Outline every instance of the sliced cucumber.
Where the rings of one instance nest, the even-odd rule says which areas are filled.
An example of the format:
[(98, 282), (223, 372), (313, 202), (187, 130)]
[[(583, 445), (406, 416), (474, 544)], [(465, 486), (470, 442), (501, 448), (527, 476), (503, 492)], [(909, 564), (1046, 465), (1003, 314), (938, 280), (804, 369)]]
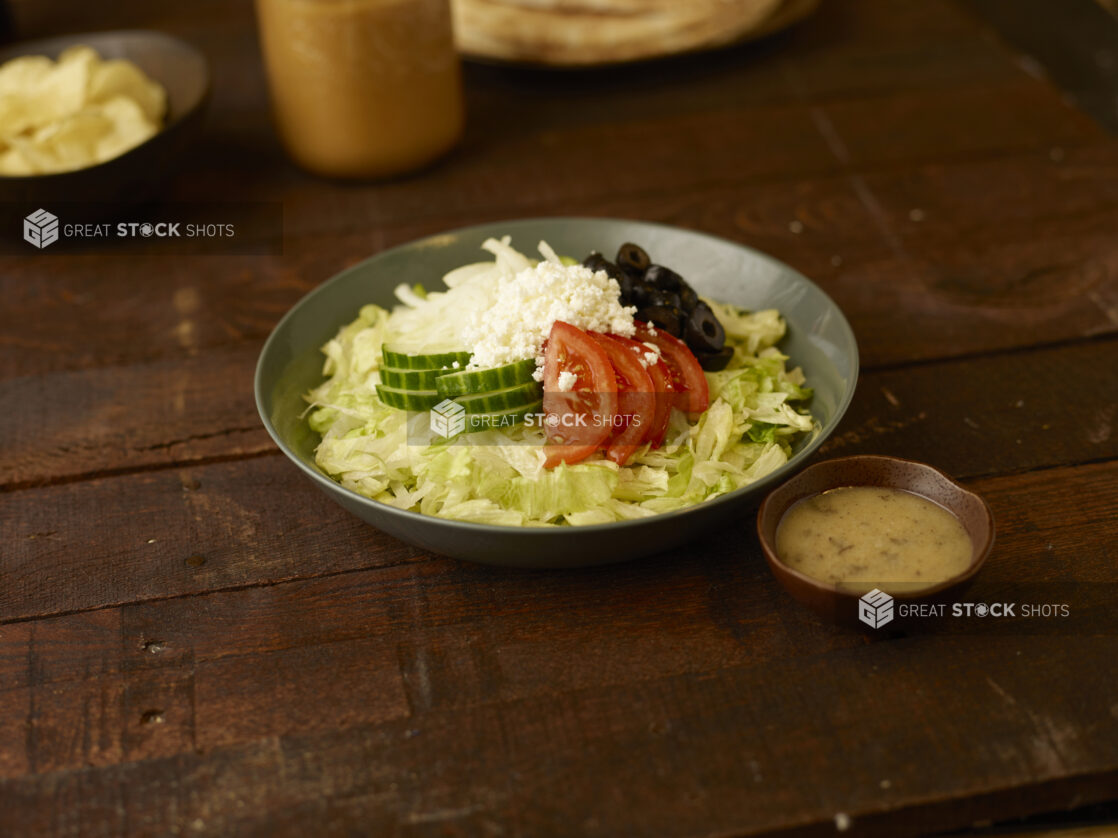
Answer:
[(465, 351), (427, 354), (418, 354), (412, 355), (391, 350), (386, 347), (382, 347), (382, 354), (385, 367), (406, 370), (451, 370), (463, 368), (468, 364), (471, 354)]
[(500, 390), (469, 396), (462, 396), (455, 398), (456, 402), (464, 407), (468, 414), (486, 414), (499, 413), (520, 408), (542, 399), (542, 386), (536, 381), (531, 382)]
[(532, 382), (537, 363), (533, 359), (528, 359), (489, 369), (453, 372), (446, 373), (439, 375), (435, 386), (439, 394), (448, 397), (468, 396), (506, 389), (514, 386)]
[(441, 370), (404, 370), (385, 367), (380, 370), (381, 383), (390, 388), (403, 390), (436, 392), (436, 380), (445, 373)]
[(415, 411), (427, 411), (444, 399), (435, 392), (431, 391), (410, 391), (377, 384), (376, 390), (381, 402), (388, 406), (402, 410)]

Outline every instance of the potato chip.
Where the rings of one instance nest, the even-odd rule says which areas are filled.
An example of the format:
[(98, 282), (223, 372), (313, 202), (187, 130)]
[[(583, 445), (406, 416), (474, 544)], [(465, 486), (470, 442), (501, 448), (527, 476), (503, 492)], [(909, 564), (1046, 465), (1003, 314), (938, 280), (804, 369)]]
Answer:
[(21, 153), (17, 149), (9, 148), (0, 153), (0, 172), (6, 175), (19, 176), (23, 176), (35, 174), (30, 165)]
[(96, 152), (99, 159), (105, 160), (117, 156), (145, 141), (156, 133), (157, 127), (137, 101), (124, 95), (117, 95), (105, 102), (100, 109), (100, 115), (110, 123), (110, 129), (97, 142)]
[(80, 168), (88, 160), (97, 159), (97, 148), (100, 141), (112, 131), (112, 123), (99, 113), (86, 110), (50, 124), (40, 129), (29, 139), (18, 138), (15, 144), (34, 168), (44, 171), (62, 171)]
[(39, 123), (32, 102), (23, 96), (9, 93), (0, 93), (0, 144), (7, 146), (10, 137), (21, 135), (35, 127)]
[(166, 112), (166, 93), (162, 87), (145, 76), (141, 70), (130, 62), (118, 59), (104, 62), (92, 69), (89, 86), (89, 101), (98, 103), (105, 102), (117, 96), (123, 96), (135, 102), (142, 110), (147, 119), (155, 124), (161, 122)]
[(32, 88), (39, 83), (55, 65), (48, 57), (35, 55), (17, 57), (0, 66), (0, 95), (11, 93), (19, 94)]
[(37, 113), (43, 122), (62, 118), (79, 111), (87, 104), (90, 72), (93, 62), (98, 61), (97, 54), (88, 48), (71, 48), (61, 55), (57, 64), (39, 81), (35, 94)]
[(150, 138), (159, 130), (167, 108), (165, 90), (130, 61), (119, 59), (105, 61), (89, 46), (74, 46), (64, 51), (56, 62), (44, 56), (24, 56), (0, 65), (0, 175), (25, 175), (69, 171), (95, 165), (120, 155)]

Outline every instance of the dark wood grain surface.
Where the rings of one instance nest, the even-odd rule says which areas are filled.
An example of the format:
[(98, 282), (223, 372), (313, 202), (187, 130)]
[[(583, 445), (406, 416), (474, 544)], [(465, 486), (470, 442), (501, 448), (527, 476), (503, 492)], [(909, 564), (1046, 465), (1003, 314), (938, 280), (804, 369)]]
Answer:
[[(165, 199), (283, 202), (283, 254), (161, 257), (114, 253), (6, 255), (0, 268), (0, 836), (69, 835), (699, 836), (794, 835), (914, 835), (1118, 799), (1118, 552), (1118, 142), (962, 0), (834, 0), (800, 28), (754, 47), (633, 67), (560, 73), (469, 65), (467, 137), (447, 161), (419, 175), (373, 185), (328, 183), (302, 174), (283, 158), (271, 126), (249, 3), (19, 3), (10, 12), (20, 36), (120, 27), (160, 28), (191, 40), (209, 55), (216, 80), (208, 126)], [(675, 552), (616, 567), (534, 574), (475, 567), (425, 553), (360, 523), (316, 491), (276, 450), (257, 420), (250, 379), (265, 336), (294, 301), (337, 271), (395, 243), (462, 225), (532, 215), (614, 215), (660, 221), (714, 233), (766, 250), (810, 276), (841, 305), (857, 332), (864, 367), (853, 407), (818, 457), (884, 452), (935, 463), (987, 498), (998, 521), (998, 542), (972, 598), (998, 598), (1010, 585), (1074, 604), (1078, 618), (1063, 626), (1007, 632), (985, 622), (870, 635), (823, 624), (788, 598), (763, 565), (749, 510), (729, 526)]]

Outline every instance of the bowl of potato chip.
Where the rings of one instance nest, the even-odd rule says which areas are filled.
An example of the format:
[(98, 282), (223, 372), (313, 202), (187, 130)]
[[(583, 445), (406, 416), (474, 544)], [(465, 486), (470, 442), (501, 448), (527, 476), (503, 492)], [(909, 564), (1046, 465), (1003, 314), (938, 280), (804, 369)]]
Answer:
[(0, 50), (0, 199), (7, 201), (97, 201), (138, 200), (152, 196), (175, 168), (183, 152), (198, 133), (209, 96), (210, 79), (207, 61), (199, 51), (179, 39), (154, 31), (118, 31), (69, 36), (11, 45)]

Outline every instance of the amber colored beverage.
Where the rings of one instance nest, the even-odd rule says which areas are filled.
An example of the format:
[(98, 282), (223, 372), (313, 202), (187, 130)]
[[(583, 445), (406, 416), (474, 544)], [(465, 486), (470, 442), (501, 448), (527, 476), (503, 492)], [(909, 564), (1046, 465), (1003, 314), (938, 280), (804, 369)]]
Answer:
[(327, 176), (364, 178), (389, 176), (420, 168), (447, 152), (460, 138), (463, 125), (463, 107), (459, 60), (454, 47), (448, 0), (255, 0), (278, 130), (291, 157), (307, 170)]

